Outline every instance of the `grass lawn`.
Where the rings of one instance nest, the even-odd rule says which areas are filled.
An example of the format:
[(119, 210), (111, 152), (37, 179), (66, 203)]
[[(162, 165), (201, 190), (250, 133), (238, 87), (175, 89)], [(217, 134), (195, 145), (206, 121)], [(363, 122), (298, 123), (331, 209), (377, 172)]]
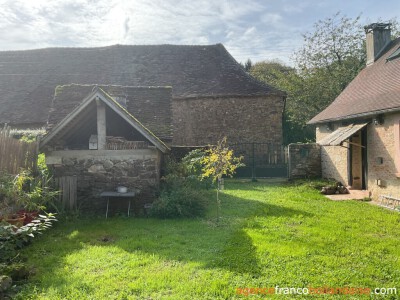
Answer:
[(258, 298), (271, 299), (381, 299), (380, 296), (336, 296), (252, 295), (248, 297), (236, 294), (238, 288), (305, 287), (360, 287), (373, 289), (377, 287), (396, 287), (398, 296), (385, 296), (384, 299), (400, 299), (400, 214), (362, 202), (350, 201), (336, 202), (326, 199), (306, 184), (296, 185), (230, 180), (225, 183), (225, 191), (222, 196), (222, 222), (218, 227), (210, 220), (215, 212), (210, 210), (209, 219), (185, 220), (163, 220), (139, 218), (102, 218), (60, 223), (24, 250), (24, 255), (29, 256), (27, 263), (37, 270), (17, 297), (21, 299), (232, 299)]

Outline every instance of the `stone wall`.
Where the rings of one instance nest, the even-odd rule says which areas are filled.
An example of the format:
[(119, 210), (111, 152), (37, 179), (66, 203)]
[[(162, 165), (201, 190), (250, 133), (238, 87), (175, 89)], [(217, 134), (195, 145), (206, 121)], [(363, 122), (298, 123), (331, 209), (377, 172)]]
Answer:
[[(137, 150), (89, 150), (53, 151), (46, 156), (46, 163), (52, 167), (55, 178), (66, 176), (77, 176), (77, 186), (78, 206), (84, 211), (88, 211), (94, 213), (104, 213), (106, 208), (106, 200), (100, 197), (100, 193), (104, 191), (115, 191), (117, 186), (124, 186), (128, 187), (129, 191), (140, 190), (140, 192), (132, 202), (132, 212), (136, 213), (140, 213), (143, 208), (144, 203), (151, 202), (154, 198), (154, 194), (159, 184), (161, 153), (155, 149), (139, 149)], [(124, 206), (118, 211), (127, 212), (127, 199), (114, 199), (116, 203), (113, 207)]]
[[(342, 184), (347, 185), (349, 180), (348, 179), (348, 149), (343, 147), (337, 146), (321, 146), (321, 172), (323, 178), (334, 179), (341, 182)], [(316, 127), (316, 138), (317, 142), (323, 138), (330, 134), (340, 126), (340, 124), (333, 124), (333, 129), (328, 129), (326, 125), (324, 124)]]
[(321, 150), (319, 145), (314, 143), (307, 144), (297, 143), (295, 144), (290, 144), (288, 147), (288, 172), (289, 178), (293, 179), (298, 178), (304, 178), (321, 177)]
[(173, 145), (186, 146), (198, 146), (214, 144), (226, 135), (229, 143), (248, 142), (265, 142), (282, 145), (282, 114), (284, 106), (284, 99), (280, 96), (264, 96), (260, 97), (192, 98), (184, 99), (174, 99), (172, 104), (174, 133), (173, 136)]

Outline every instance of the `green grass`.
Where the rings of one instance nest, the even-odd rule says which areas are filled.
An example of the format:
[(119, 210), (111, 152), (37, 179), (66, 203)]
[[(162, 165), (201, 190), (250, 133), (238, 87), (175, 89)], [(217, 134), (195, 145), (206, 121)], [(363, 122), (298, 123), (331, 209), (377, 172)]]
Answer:
[[(305, 287), (397, 287), (400, 294), (400, 214), (383, 209), (364, 202), (348, 201), (335, 202), (326, 199), (306, 184), (295, 185), (261, 182), (227, 181), (222, 198), (222, 219), (218, 227), (211, 219), (215, 212), (211, 211), (208, 219), (186, 220), (166, 220), (131, 218), (94, 219), (60, 223), (26, 249), (23, 254), (28, 257), (27, 263), (35, 268), (35, 273), (16, 298), (25, 299), (244, 299), (248, 298), (299, 299), (335, 299), (339, 296), (261, 296), (251, 296), (247, 297), (236, 295), (236, 288)], [(345, 296), (346, 300), (362, 298)]]

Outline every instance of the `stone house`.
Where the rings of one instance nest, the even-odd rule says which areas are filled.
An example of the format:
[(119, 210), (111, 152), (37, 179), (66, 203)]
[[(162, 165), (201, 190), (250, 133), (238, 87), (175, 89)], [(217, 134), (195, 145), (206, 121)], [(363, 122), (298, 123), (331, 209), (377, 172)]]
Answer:
[(400, 71), (400, 38), (391, 41), (390, 24), (374, 23), (366, 27), (367, 65), (333, 102), (324, 110), (308, 122), (316, 126), (316, 140), (321, 147), (322, 176), (326, 178), (333, 178), (356, 189), (368, 189), (375, 200), (384, 195), (400, 197)]
[[(78, 198), (87, 200), (91, 206), (101, 203), (99, 196), (101, 191), (114, 189), (118, 184), (140, 189), (142, 198), (148, 198), (158, 183), (162, 156), (175, 147), (200, 146), (215, 143), (225, 135), (230, 143), (245, 142), (262, 142), (280, 146), (282, 142), (282, 117), (286, 93), (257, 81), (246, 73), (221, 44), (207, 46), (182, 46), (170, 45), (136, 46), (119, 45), (96, 48), (54, 48), (19, 51), (0, 51), (0, 125), (6, 123), (15, 128), (47, 128), (47, 133), (40, 143), (40, 147), (47, 155), (47, 163), (53, 167), (56, 177), (75, 176), (79, 179), (77, 184)], [(90, 148), (92, 142), (96, 144), (95, 149)]]

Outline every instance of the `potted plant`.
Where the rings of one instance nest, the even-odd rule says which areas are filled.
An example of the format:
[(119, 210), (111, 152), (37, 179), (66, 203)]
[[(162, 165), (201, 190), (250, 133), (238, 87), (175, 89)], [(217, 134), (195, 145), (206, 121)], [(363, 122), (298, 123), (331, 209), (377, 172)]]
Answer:
[(46, 170), (41, 168), (35, 177), (30, 170), (23, 170), (16, 176), (5, 175), (0, 174), (0, 217), (12, 223), (18, 223), (24, 220), (24, 225), (32, 222), (38, 215), (42, 211), (51, 206), (56, 209), (55, 201), (59, 193), (51, 188), (51, 178)]
[(46, 200), (42, 191), (41, 187), (35, 186), (32, 192), (26, 193), (19, 198), (19, 204), (24, 208), (18, 211), (19, 216), (25, 216), (24, 225), (32, 222), (38, 215), (40, 211), (46, 209), (45, 204)]
[[(18, 201), (19, 205), (23, 208), (18, 212), (22, 215), (25, 215), (25, 225), (31, 222), (38, 216), (39, 212), (44, 210), (50, 206), (55, 207), (54, 202), (58, 195), (60, 191), (56, 191), (51, 188), (50, 185), (51, 178), (45, 174), (42, 175), (35, 178), (30, 175), (30, 173), (21, 173), (15, 182), (16, 188), (19, 192), (19, 196)], [(29, 186), (27, 188), (26, 182), (29, 182)]]
[(20, 227), (24, 225), (24, 220), (25, 222), (26, 217), (27, 216), (23, 215), (22, 216), (18, 214), (10, 214), (12, 215), (8, 215), (5, 219), (5, 221), (12, 225), (16, 225), (14, 226)]

